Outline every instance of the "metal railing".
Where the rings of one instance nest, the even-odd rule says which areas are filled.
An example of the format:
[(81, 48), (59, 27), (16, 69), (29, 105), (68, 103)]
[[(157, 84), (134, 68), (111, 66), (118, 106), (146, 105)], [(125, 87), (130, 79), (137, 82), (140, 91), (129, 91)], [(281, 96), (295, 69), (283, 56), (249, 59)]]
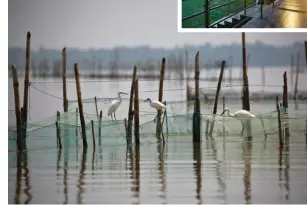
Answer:
[[(234, 4), (240, 2), (238, 1), (242, 2), (242, 0), (234, 0), (232, 1), (228, 0), (228, 2), (223, 4), (217, 5), (211, 8), (209, 8), (209, 0), (205, 0), (204, 10), (182, 18), (182, 23), (187, 20), (194, 18), (203, 14), (205, 19), (204, 20), (205, 28), (208, 28), (213, 26), (224, 20), (241, 12), (244, 11), (244, 15), (246, 15), (246, 10), (256, 5), (256, 1), (252, 4), (247, 6), (247, 0), (244, 0), (244, 6), (243, 8), (238, 10), (239, 11), (231, 12), (230, 10), (230, 6)], [(210, 23), (210, 13), (215, 10), (219, 9), (223, 7), (227, 7), (228, 5), (228, 16), (227, 14), (223, 17), (215, 21), (211, 24)], [(235, 8), (239, 8), (242, 6), (239, 6)], [(262, 8), (262, 3), (261, 6)]]

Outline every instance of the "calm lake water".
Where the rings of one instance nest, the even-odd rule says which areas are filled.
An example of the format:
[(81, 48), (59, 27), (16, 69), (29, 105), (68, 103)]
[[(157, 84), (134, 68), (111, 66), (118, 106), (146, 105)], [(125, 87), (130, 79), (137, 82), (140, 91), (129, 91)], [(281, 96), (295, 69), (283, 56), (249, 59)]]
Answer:
[[(307, 173), (307, 147), (303, 120), (296, 120), (289, 124), (297, 129), (290, 130), (290, 138), (281, 153), (278, 144), (278, 134), (270, 134), (266, 141), (263, 134), (254, 134), (252, 139), (232, 135), (224, 138), (214, 134), (213, 139), (203, 138), (203, 142), (199, 144), (193, 144), (190, 136), (172, 136), (172, 140), (164, 145), (156, 144), (154, 140), (145, 141), (138, 147), (128, 147), (124, 145), (111, 145), (104, 144), (97, 146), (95, 152), (90, 148), (84, 153), (82, 147), (72, 148), (65, 148), (60, 152), (56, 149), (51, 149), (30, 150), (24, 153), (8, 152), (8, 198), (9, 203), (306, 203)], [(62, 95), (62, 85), (59, 79), (33, 79), (35, 88), (30, 88), (30, 119), (36, 121), (40, 120), (56, 113), (62, 106)], [(122, 80), (118, 82), (85, 82), (81, 84), (82, 90), (82, 98), (105, 97), (116, 97), (118, 91), (130, 92), (130, 80)], [(164, 81), (164, 100), (169, 101), (185, 100), (186, 90), (186, 82), (178, 81)], [(267, 69), (266, 82), (272, 86), (266, 86), (265, 90), (282, 92), (282, 75), (284, 70), (278, 69)], [(139, 81), (140, 99), (150, 97), (156, 100), (159, 81)], [(261, 70), (249, 69), (249, 81), (251, 85), (250, 90), (261, 90)], [(275, 110), (275, 102), (253, 102), (250, 109), (256, 113)], [(294, 109), (294, 104), (290, 103), (289, 108), (289, 116), (307, 116), (307, 103), (300, 103), (298, 110)], [(128, 102), (124, 100), (116, 115), (119, 120), (127, 117)], [(68, 83), (68, 100), (76, 100), (76, 84)], [(12, 83), (9, 78), (9, 109), (14, 109)], [(226, 101), (227, 107), (234, 109), (241, 109), (241, 101)], [(299, 79), (299, 88), (306, 88), (307, 76), (304, 72)], [(172, 106), (172, 111), (178, 113), (186, 113), (185, 106)], [(93, 103), (87, 103), (84, 110), (89, 113), (95, 113), (95, 107)], [(217, 86), (215, 82), (201, 82), (201, 87), (210, 87)], [(152, 111), (148, 104), (140, 104), (140, 111)], [(99, 107), (105, 115), (108, 104), (101, 102)], [(212, 112), (208, 105), (203, 105), (201, 109), (205, 113)], [(14, 123), (14, 116), (9, 114), (9, 122)], [(233, 76), (239, 76), (240, 72), (235, 70)], [(231, 89), (242, 89), (238, 86)], [(20, 79), (21, 85), (24, 79)], [(74, 78), (68, 80), (74, 82)], [(289, 90), (293, 89), (289, 84)], [(20, 90), (22, 94), (22, 84)]]

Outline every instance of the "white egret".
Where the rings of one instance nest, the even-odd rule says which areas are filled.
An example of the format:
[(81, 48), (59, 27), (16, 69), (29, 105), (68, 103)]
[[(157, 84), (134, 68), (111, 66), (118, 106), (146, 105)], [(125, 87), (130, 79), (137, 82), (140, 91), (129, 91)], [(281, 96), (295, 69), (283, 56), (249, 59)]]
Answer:
[[(166, 106), (164, 104), (157, 100), (158, 101), (152, 101), (151, 98), (147, 98), (144, 102), (149, 102), (151, 107), (155, 108), (156, 110), (160, 110), (162, 111), (166, 109)], [(155, 122), (156, 118), (156, 116), (154, 120)]]
[(112, 115), (111, 116), (112, 121), (113, 120), (112, 113), (113, 113), (114, 117), (115, 121), (116, 119), (115, 113), (120, 104), (121, 104), (122, 100), (121, 96), (122, 94), (124, 95), (128, 95), (128, 93), (122, 92), (118, 92), (118, 99), (116, 99), (112, 101), (108, 110), (108, 116)]
[(243, 122), (241, 118), (255, 118), (255, 115), (246, 110), (239, 110), (233, 114), (229, 112), (231, 111), (230, 110), (229, 108), (225, 108), (223, 112), (221, 113), (221, 117), (226, 111), (228, 114), (228, 116), (233, 117), (240, 119), (240, 120), (242, 124), (242, 128), (241, 135), (243, 135), (243, 133), (244, 127), (245, 127)]

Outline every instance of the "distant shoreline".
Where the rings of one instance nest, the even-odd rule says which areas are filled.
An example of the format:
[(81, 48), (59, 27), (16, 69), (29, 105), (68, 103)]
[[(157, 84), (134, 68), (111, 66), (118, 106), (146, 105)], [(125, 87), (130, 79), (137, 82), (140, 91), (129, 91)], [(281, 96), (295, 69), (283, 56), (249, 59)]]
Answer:
[[(132, 74), (94, 74), (88, 73), (90, 74), (84, 74), (80, 73), (80, 78), (87, 79), (132, 79)], [(160, 79), (160, 75), (158, 74), (138, 74), (138, 78), (141, 79)], [(50, 75), (32, 75), (31, 78), (33, 79), (38, 78), (42, 79), (47, 78), (62, 78), (62, 76), (58, 75), (52, 75), (48, 74)], [(217, 77), (199, 77), (200, 81), (214, 81), (216, 82), (220, 79)], [(180, 80), (184, 81), (188, 80), (192, 80), (195, 78), (191, 77), (185, 77), (179, 78), (181, 77), (175, 78), (168, 78), (166, 77), (163, 79), (168, 80), (172, 80), (170, 79), (176, 80)], [(66, 75), (67, 80), (68, 79), (74, 79), (75, 75), (71, 73)], [(244, 79), (240, 78), (232, 78), (232, 81), (241, 81)], [(20, 74), (19, 76), (20, 78), (24, 75)], [(10, 79), (13, 75), (9, 75)], [(227, 80), (229, 79), (224, 79)]]

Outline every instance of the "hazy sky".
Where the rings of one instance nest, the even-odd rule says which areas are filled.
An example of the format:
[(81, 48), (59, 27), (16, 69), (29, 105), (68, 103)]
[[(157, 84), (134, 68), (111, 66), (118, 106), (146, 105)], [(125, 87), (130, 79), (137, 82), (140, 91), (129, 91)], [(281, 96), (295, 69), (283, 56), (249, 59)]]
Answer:
[[(154, 47), (172, 47), (176, 45), (181, 45), (185, 43), (195, 44), (209, 42), (213, 44), (223, 44), (241, 40), (241, 35), (238, 33), (208, 33), (186, 34), (177, 32), (177, 0), (80, 0), (9, 0), (8, 5), (9, 9), (8, 20), (8, 40), (9, 46), (25, 46), (26, 32), (30, 31), (32, 35), (31, 45), (32, 49), (37, 49), (41, 46), (48, 48), (61, 48), (64, 46), (71, 47), (90, 48), (113, 47), (119, 45), (129, 46), (146, 45), (150, 45)], [(279, 44), (286, 44), (291, 43), (296, 40), (302, 41), (307, 39), (307, 33), (249, 33), (245, 36), (248, 43), (256, 40), (260, 40), (266, 43)]]

